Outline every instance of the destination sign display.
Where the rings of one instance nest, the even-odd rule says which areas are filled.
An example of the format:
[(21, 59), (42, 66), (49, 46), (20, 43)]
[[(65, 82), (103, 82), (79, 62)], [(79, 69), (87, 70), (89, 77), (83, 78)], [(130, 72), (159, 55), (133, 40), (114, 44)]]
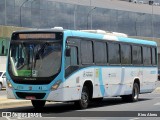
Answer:
[(19, 36), (19, 39), (24, 39), (22, 40), (29, 39), (55, 39), (56, 38), (56, 34), (54, 33), (21, 33), (17, 36)]

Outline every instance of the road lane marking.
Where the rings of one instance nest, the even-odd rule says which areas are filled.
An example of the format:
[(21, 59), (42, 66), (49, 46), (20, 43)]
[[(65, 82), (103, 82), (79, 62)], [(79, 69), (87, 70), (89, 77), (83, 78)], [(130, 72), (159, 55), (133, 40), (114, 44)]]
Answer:
[(156, 103), (153, 105), (160, 105), (160, 102)]
[(81, 120), (108, 120), (106, 119), (101, 118), (103, 119), (100, 118), (98, 119), (97, 118), (95, 119), (83, 118)]

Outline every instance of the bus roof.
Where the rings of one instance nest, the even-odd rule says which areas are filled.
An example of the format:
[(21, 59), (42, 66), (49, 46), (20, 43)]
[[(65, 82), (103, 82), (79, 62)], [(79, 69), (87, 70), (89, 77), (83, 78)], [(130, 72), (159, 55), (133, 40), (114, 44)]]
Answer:
[(129, 43), (133, 43), (147, 45), (157, 46), (157, 43), (154, 41), (145, 40), (132, 38), (124, 37), (122, 36), (108, 35), (97, 33), (92, 33), (81, 31), (71, 30), (67, 30), (63, 32), (67, 34), (66, 35), (68, 34), (69, 37), (69, 31), (71, 34), (71, 36), (80, 37), (91, 38), (95, 39), (99, 39), (113, 41), (117, 41)]
[(70, 36), (77, 37), (90, 38), (95, 39), (99, 39), (113, 41), (118, 41), (122, 42), (131, 43), (141, 44), (148, 45), (157, 46), (157, 43), (154, 41), (144, 40), (140, 39), (130, 38), (121, 36), (117, 35), (119, 36), (109, 34), (93, 33), (85, 31), (76, 30), (72, 30), (56, 29), (33, 29), (29, 30), (24, 30), (13, 32), (14, 33), (25, 33), (40, 32), (65, 32), (63, 33), (67, 36), (66, 37)]

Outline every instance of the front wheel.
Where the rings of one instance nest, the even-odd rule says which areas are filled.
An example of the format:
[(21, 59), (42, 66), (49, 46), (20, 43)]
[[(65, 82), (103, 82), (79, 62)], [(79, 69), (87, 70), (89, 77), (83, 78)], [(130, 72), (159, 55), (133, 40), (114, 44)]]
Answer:
[(75, 102), (75, 104), (78, 108), (82, 109), (86, 109), (88, 107), (89, 101), (89, 91), (87, 87), (85, 85), (82, 90), (81, 97), (81, 99), (80, 100)]
[(31, 100), (31, 102), (34, 108), (37, 109), (42, 109), (44, 106), (46, 101), (42, 100)]

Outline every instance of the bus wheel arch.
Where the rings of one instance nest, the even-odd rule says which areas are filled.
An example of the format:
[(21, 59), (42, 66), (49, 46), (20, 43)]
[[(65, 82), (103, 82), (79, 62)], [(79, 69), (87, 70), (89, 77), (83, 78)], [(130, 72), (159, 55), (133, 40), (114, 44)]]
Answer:
[(84, 82), (81, 93), (80, 100), (76, 101), (75, 102), (76, 107), (77, 107), (81, 109), (86, 109), (88, 106), (90, 101), (91, 101), (93, 93), (93, 85), (91, 81), (88, 80)]
[(92, 100), (93, 92), (93, 83), (89, 80), (88, 80), (84, 82), (83, 87), (86, 86), (88, 88), (89, 92), (89, 100), (91, 101)]
[(137, 78), (135, 78), (133, 85), (136, 83), (138, 84), (139, 88), (140, 91), (140, 80)]

